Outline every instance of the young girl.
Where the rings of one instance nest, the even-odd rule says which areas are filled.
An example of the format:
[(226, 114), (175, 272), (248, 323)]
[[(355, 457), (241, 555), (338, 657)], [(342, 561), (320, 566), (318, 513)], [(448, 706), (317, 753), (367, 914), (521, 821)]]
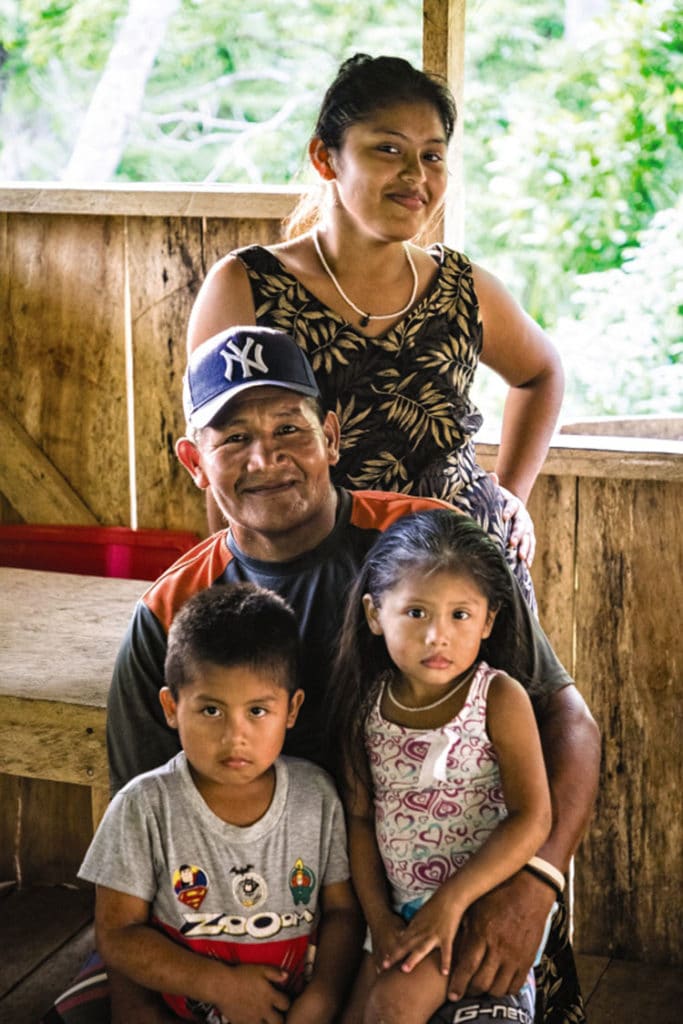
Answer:
[(533, 1022), (534, 973), (516, 996), (464, 998), (448, 984), (455, 940), (468, 906), (525, 866), (546, 839), (551, 823), (550, 800), (541, 747), (529, 698), (521, 684), (484, 661), (489, 646), (516, 668), (522, 664), (510, 600), (513, 582), (501, 551), (474, 522), (445, 509), (406, 516), (383, 533), (370, 551), (348, 601), (335, 672), (334, 728), (342, 739), (341, 782), (348, 813), (352, 879), (365, 913), (371, 946), (360, 972), (344, 1023), (423, 1024), (447, 999), (458, 1002), (459, 1017), (450, 1006), (448, 1020), (489, 1021), (496, 1005), (502, 1018)]

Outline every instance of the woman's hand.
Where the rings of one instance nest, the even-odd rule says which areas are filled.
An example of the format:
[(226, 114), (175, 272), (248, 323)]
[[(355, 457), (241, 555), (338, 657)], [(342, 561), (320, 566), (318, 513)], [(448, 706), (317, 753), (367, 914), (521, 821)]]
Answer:
[(503, 495), (505, 502), (503, 513), (503, 520), (511, 522), (511, 529), (508, 543), (510, 547), (516, 548), (519, 560), (524, 562), (531, 568), (535, 554), (536, 546), (535, 531), (533, 521), (523, 501), (500, 484), (496, 473), (491, 473), (490, 476)]

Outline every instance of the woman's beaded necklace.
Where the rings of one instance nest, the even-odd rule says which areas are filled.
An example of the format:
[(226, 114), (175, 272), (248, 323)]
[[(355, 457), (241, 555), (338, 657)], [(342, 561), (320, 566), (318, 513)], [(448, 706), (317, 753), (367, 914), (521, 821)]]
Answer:
[(471, 667), (452, 689), (439, 699), (434, 702), (427, 705), (416, 707), (410, 707), (405, 705), (398, 701), (393, 692), (391, 680), (387, 681), (386, 691), (389, 698), (394, 705), (401, 710), (408, 713), (416, 713), (431, 710), (445, 703), (457, 693), (465, 684), (471, 680), (474, 675), (477, 666)]
[(366, 328), (371, 320), (386, 320), (400, 317), (410, 309), (416, 298), (418, 286), (418, 275), (411, 252), (407, 243), (401, 243), (412, 275), (413, 283), (411, 295), (407, 304), (401, 309), (395, 312), (387, 314), (370, 314), (359, 308), (346, 294), (328, 264), (323, 253), (318, 236), (318, 231), (314, 230), (312, 234), (313, 243), (320, 262), (324, 270), (329, 277), (344, 302), (360, 316), (359, 326)]

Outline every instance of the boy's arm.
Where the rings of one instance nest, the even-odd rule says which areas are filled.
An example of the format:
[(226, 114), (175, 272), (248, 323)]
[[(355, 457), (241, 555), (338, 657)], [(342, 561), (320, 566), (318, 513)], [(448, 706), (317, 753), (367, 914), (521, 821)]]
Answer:
[[(495, 996), (519, 991), (535, 958), (555, 896), (547, 884), (522, 869), (511, 879), (476, 902), (467, 912), (456, 943), (457, 961), (451, 975), (451, 991), (488, 992)], [(565, 873), (590, 819), (597, 789), (600, 760), (600, 734), (584, 700), (574, 685), (568, 685), (550, 694), (537, 718), (550, 789), (553, 821), (549, 837), (536, 853)]]
[(324, 886), (321, 892), (322, 915), (318, 931), (317, 947), (312, 978), (302, 993), (295, 1001), (287, 1015), (287, 1024), (326, 1024), (337, 1019), (349, 995), (360, 958), (364, 929), (364, 923), (351, 885), (348, 881)]
[[(404, 937), (383, 964), (387, 968), (405, 957), (402, 969), (409, 972), (433, 949), (439, 948), (442, 974), (450, 973), (453, 943), (464, 913), (473, 902), (521, 869), (536, 852), (549, 833), (551, 822), (551, 805), (541, 745), (530, 700), (520, 684), (503, 673), (498, 673), (490, 682), (487, 707), (487, 730), (496, 752), (507, 814), (493, 830), (483, 844), (452, 877), (442, 884), (429, 901), (418, 911), (406, 930)], [(464, 994), (449, 988), (449, 999), (459, 999)]]
[(150, 904), (140, 898), (102, 886), (97, 886), (95, 921), (98, 949), (105, 963), (137, 984), (151, 990), (189, 997), (215, 1006), (234, 1024), (281, 1024), (282, 1015), (289, 1008), (289, 998), (275, 986), (286, 981), (286, 972), (277, 968), (253, 965), (229, 965), (200, 955), (177, 944), (149, 924)]

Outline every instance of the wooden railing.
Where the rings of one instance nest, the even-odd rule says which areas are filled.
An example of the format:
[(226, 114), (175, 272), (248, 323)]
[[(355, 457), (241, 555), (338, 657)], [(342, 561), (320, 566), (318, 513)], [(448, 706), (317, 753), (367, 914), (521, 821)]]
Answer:
[[(0, 190), (0, 408), (4, 443), (0, 471), (0, 521), (119, 524), (205, 531), (203, 500), (174, 456), (173, 442), (183, 429), (180, 397), (188, 313), (206, 270), (219, 255), (242, 244), (273, 241), (296, 197), (292, 190), (110, 188), (98, 190), (23, 187)], [(683, 444), (676, 442), (557, 437), (531, 498), (540, 544), (534, 571), (543, 625), (594, 712), (603, 733), (602, 777), (595, 817), (577, 857), (575, 916), (578, 949), (661, 963), (681, 962), (683, 902), (681, 871), (681, 645)], [(51, 849), (50, 879), (72, 874), (90, 834), (90, 800), (80, 787), (30, 780), (18, 794), (16, 778), (0, 784), (2, 821), (13, 821), (21, 805), (25, 876), (30, 877), (32, 850)], [(7, 878), (14, 872), (13, 846), (0, 837), (0, 869)], [(480, 459), (492, 466), (496, 447), (480, 445)], [(46, 809), (59, 801), (59, 821), (46, 824)]]

